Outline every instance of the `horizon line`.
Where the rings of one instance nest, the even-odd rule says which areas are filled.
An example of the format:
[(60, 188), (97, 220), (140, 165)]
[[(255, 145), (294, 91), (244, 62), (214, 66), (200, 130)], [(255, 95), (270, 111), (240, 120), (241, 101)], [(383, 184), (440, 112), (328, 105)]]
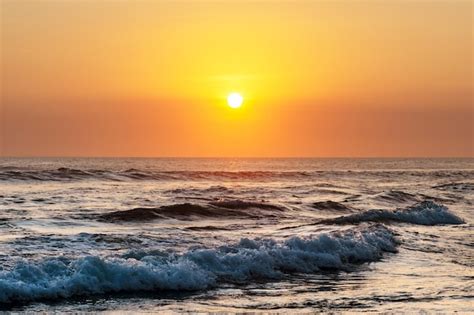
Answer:
[(474, 159), (474, 156), (98, 156), (66, 155), (65, 156), (57, 155), (46, 155), (44, 156), (40, 155), (36, 156), (32, 155), (16, 156), (4, 156), (0, 155), (0, 159), (7, 158), (60, 158), (69, 158), (100, 159)]

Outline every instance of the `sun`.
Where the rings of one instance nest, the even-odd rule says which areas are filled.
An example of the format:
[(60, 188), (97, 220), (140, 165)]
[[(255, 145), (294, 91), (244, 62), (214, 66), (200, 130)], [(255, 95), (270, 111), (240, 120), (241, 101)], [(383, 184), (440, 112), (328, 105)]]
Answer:
[(232, 92), (234, 93), (230, 93), (227, 98), (228, 105), (232, 108), (237, 108), (241, 107), (243, 101), (243, 97), (238, 93)]

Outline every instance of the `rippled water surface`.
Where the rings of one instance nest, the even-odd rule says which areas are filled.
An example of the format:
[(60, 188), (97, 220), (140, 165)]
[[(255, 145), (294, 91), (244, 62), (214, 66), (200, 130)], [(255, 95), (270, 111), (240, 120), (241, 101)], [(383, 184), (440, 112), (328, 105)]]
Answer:
[(410, 311), (473, 312), (474, 264), (473, 208), (474, 196), (474, 159), (24, 159), (2, 158), (0, 162), (0, 310), (35, 311), (170, 311), (234, 312), (259, 311), (285, 312), (328, 311)]

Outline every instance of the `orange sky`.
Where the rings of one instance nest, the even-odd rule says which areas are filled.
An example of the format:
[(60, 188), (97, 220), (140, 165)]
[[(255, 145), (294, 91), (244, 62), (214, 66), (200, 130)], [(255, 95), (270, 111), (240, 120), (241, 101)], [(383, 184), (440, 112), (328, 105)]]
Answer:
[[(9, 156), (395, 156), (474, 156), (473, 53), (473, 3), (469, 1), (257, 1), (41, 1), (1, 0), (1, 70), (0, 155)], [(226, 106), (226, 96), (235, 90), (244, 96), (244, 105), (237, 110)]]

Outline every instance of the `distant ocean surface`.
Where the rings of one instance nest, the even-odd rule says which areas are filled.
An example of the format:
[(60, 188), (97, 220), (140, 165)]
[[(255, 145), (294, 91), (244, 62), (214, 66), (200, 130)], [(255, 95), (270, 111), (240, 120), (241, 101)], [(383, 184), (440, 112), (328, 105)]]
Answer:
[(0, 310), (80, 312), (84, 311), (203, 312), (296, 312), (333, 311), (381, 312), (385, 311), (474, 312), (474, 159), (178, 159), (0, 158)]

